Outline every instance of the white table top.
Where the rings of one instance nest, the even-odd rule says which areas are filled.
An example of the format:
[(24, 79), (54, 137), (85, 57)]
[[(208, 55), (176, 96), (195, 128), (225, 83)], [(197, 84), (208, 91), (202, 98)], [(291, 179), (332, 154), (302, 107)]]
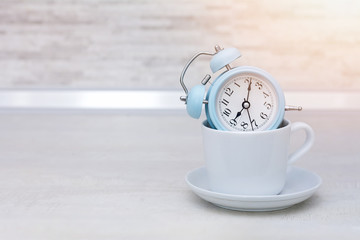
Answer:
[(286, 114), (291, 121), (305, 121), (314, 128), (316, 135), (315, 146), (295, 165), (315, 172), (322, 177), (323, 183), (319, 190), (308, 200), (285, 210), (258, 213), (241, 212), (222, 209), (202, 200), (191, 192), (183, 179), (187, 172), (204, 164), (200, 128), (200, 122), (181, 114), (170, 115), (164, 114), (149, 115), (141, 114), (4, 114), (0, 116), (1, 129), (0, 186), (0, 239), (265, 239), (360, 239), (360, 151), (358, 139), (360, 135), (360, 112), (303, 112)]

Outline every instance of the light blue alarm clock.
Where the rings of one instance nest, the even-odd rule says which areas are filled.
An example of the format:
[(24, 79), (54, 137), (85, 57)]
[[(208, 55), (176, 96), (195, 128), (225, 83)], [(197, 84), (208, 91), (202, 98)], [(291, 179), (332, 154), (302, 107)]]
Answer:
[[(230, 63), (240, 57), (241, 53), (235, 48), (230, 48), (222, 49), (218, 46), (215, 46), (215, 53), (201, 52), (193, 56), (185, 66), (180, 77), (180, 83), (187, 95), (179, 98), (187, 104), (186, 108), (189, 115), (194, 118), (199, 118), (202, 111), (202, 105), (205, 104), (205, 109), (208, 123), (211, 127), (219, 130), (238, 131), (255, 131), (273, 129), (278, 128), (284, 117), (285, 110), (301, 110), (301, 107), (295, 107), (285, 106), (285, 100), (283, 92), (279, 84), (270, 74), (259, 68), (251, 66), (242, 66), (231, 68)], [(194, 86), (189, 92), (184, 83), (184, 76), (191, 63), (201, 55), (213, 56), (210, 62), (210, 67), (213, 73), (225, 68), (225, 70), (211, 83), (207, 93), (205, 85), (210, 82), (210, 75), (206, 75), (201, 84)]]

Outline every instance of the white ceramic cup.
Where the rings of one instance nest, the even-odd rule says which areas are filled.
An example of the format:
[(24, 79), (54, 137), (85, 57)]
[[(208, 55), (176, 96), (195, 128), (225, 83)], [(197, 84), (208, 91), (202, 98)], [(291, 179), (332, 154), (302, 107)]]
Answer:
[[(224, 131), (213, 129), (208, 125), (207, 121), (203, 121), (202, 130), (204, 153), (209, 184), (212, 191), (229, 194), (244, 195), (272, 195), (279, 194), (285, 185), (286, 170), (289, 163), (293, 163), (310, 149), (314, 141), (314, 132), (310, 126), (302, 122), (291, 123), (284, 119), (279, 129), (251, 132), (242, 132)], [(303, 144), (293, 153), (289, 155), (289, 150), (290, 140), (292, 133), (299, 130), (304, 130), (306, 134), (306, 138)]]

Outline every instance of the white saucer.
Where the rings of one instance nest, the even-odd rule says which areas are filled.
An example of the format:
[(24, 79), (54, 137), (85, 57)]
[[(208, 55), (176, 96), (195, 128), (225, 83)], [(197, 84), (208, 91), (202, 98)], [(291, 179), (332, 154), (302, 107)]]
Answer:
[(314, 173), (308, 171), (297, 167), (289, 167), (287, 174), (287, 178), (285, 186), (283, 190), (280, 194), (276, 195), (253, 196), (241, 195), (233, 195), (215, 192), (211, 191), (208, 185), (206, 167), (201, 167), (188, 173), (185, 180), (193, 192), (203, 199), (217, 206), (228, 209), (242, 211), (269, 211), (278, 210), (290, 207), (311, 197), (321, 184), (322, 181), (320, 177)]

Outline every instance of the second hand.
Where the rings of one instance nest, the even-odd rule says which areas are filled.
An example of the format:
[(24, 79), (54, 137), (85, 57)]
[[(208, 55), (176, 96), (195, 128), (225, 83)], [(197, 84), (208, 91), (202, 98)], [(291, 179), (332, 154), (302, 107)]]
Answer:
[[(249, 96), (251, 89), (252, 80), (250, 77), (250, 82), (248, 88), (248, 92), (246, 101), (248, 102), (249, 98)], [(252, 131), (254, 131), (254, 130), (251, 119), (249, 111), (249, 108), (246, 108), (249, 118), (249, 121), (251, 125)]]
[(249, 117), (249, 119), (251, 126), (253, 132), (254, 130), (253, 125), (251, 119), (249, 111), (249, 109), (246, 109)]

